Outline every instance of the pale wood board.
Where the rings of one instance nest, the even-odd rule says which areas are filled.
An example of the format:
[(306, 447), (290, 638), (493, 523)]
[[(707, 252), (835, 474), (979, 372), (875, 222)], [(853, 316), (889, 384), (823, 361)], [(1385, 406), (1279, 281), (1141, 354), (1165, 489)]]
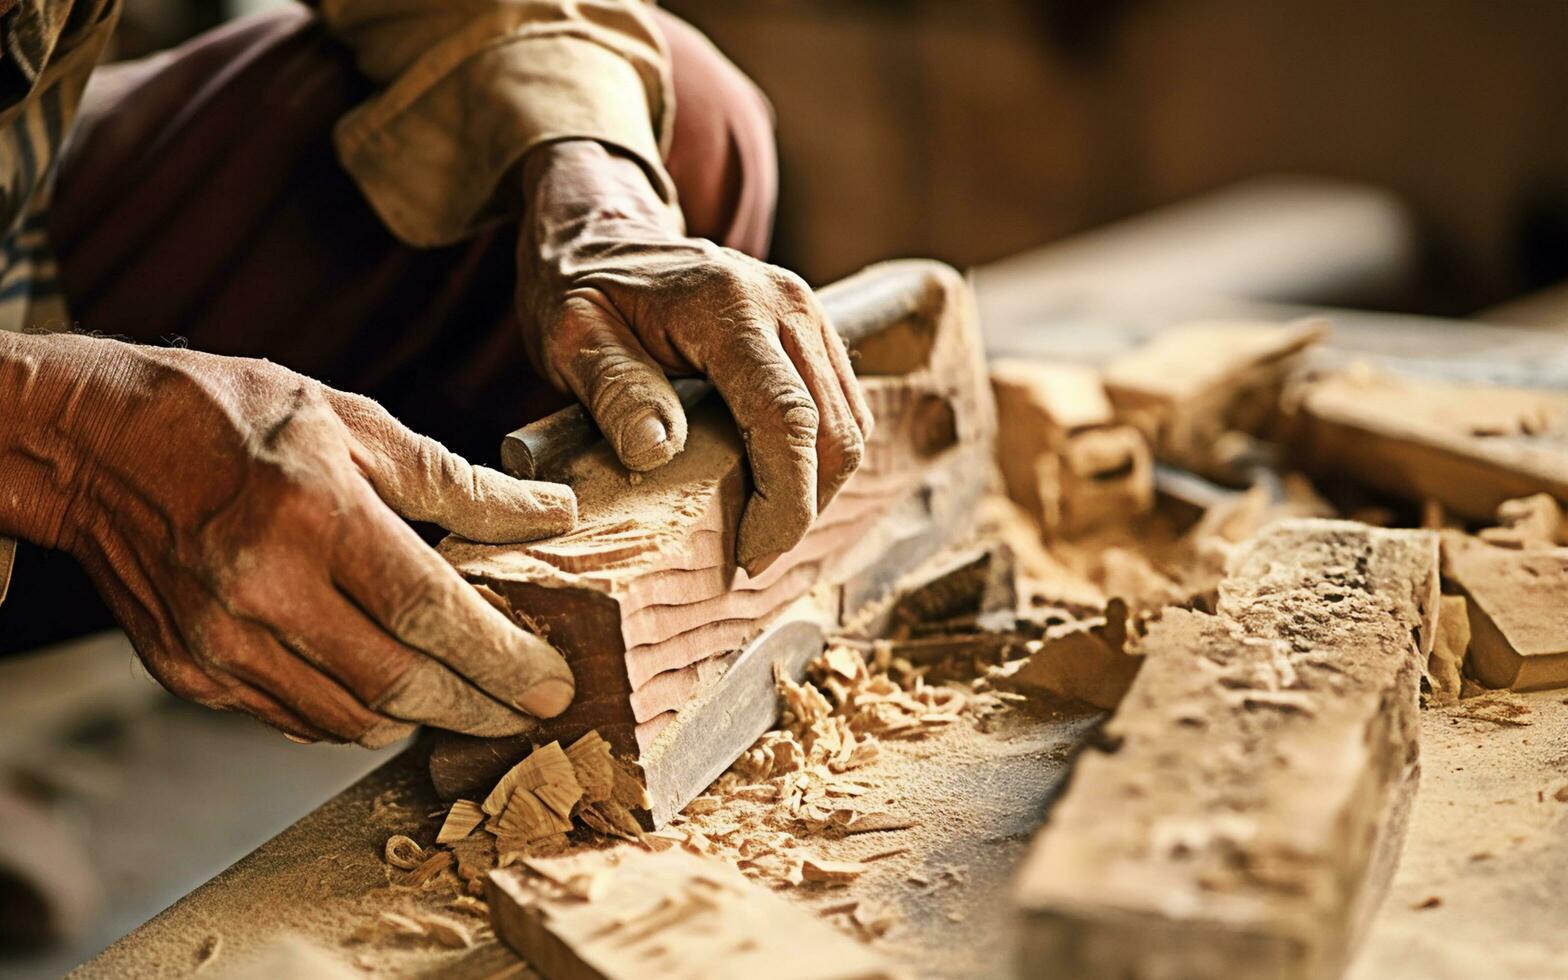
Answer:
[(1422, 532), (1382, 531), (1347, 522), (1303, 520), (1276, 523), (1233, 554), (1214, 615), (1174, 609), (1152, 626), (1141, 647), (1146, 661), (1098, 747), (1085, 752), (1019, 877), (1016, 897), (1024, 917), (1019, 968), (1026, 975), (1208, 977), (1324, 977), (1342, 971), (1391, 871), (1416, 770), (1418, 739), (1417, 686), (1434, 634), (1438, 584), (1435, 536)]
[[(623, 848), (531, 863), (528, 867), (491, 872), (486, 892), (496, 933), (548, 980), (678, 980), (708, 978), (762, 980), (889, 980), (902, 975), (871, 950), (820, 919), (749, 881), (727, 863), (674, 849), (658, 852)], [(581, 880), (592, 896), (585, 899), (566, 894), (557, 882)]]

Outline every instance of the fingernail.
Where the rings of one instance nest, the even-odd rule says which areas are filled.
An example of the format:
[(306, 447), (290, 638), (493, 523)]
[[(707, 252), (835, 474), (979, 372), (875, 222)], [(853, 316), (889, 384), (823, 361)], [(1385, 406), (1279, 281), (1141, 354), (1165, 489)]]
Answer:
[(518, 708), (540, 718), (549, 718), (561, 714), (570, 704), (574, 695), (574, 686), (571, 682), (560, 679), (549, 679), (536, 684), (514, 702)]
[(755, 578), (764, 572), (782, 556), (783, 551), (773, 551), (754, 557), (743, 564), (749, 576)]
[(622, 442), (623, 453), (627, 458), (638, 459), (656, 452), (669, 438), (668, 432), (663, 422), (655, 412), (649, 412), (629, 423), (626, 427)]

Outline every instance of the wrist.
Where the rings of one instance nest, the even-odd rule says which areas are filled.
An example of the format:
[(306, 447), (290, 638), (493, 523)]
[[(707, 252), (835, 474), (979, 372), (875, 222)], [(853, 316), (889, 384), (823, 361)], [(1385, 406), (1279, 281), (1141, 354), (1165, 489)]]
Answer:
[(538, 244), (542, 253), (564, 250), (584, 240), (628, 237), (649, 240), (674, 240), (683, 237), (679, 212), (660, 197), (650, 177), (637, 160), (592, 140), (563, 140), (537, 146), (526, 155), (516, 173), (524, 204), (525, 235)]
[(0, 404), (5, 405), (0, 425), (0, 533), (22, 538), (48, 548), (72, 548), (79, 500), (85, 498), (98, 448), (115, 439), (127, 416), (126, 405), (116, 405), (115, 392), (124, 390), (133, 364), (121, 343), (67, 335), (0, 334)]

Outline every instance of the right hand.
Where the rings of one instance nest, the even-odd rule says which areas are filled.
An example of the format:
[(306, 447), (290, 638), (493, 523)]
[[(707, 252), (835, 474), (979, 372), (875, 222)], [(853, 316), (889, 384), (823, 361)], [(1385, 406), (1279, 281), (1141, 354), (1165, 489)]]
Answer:
[(38, 353), (23, 411), (38, 422), (19, 437), (23, 458), (45, 468), (30, 516), (5, 515), (21, 536), (69, 551), (82, 562), (129, 635), (150, 672), (173, 693), (213, 707), (245, 711), (298, 739), (387, 744), (424, 723), (487, 737), (516, 734), (566, 709), (574, 693), (572, 674), (559, 652), (497, 611), (398, 516), (434, 523), (483, 542), (521, 541), (567, 531), (575, 523), (576, 497), (565, 486), (521, 481), (470, 463), (405, 428), (370, 399), (338, 392), (271, 363), (72, 336), (21, 338)]

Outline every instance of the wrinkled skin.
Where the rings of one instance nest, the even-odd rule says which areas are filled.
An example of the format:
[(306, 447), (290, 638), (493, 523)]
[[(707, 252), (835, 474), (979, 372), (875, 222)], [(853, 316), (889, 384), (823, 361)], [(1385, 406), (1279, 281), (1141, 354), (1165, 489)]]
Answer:
[(547, 145), (528, 154), (521, 177), (528, 208), (519, 249), (519, 303), (531, 352), (545, 378), (579, 396), (628, 468), (644, 472), (667, 462), (684, 447), (687, 421), (666, 374), (707, 376), (729, 407), (746, 442), (755, 488), (740, 527), (737, 560), (754, 575), (801, 539), (815, 518), (858, 466), (873, 422), (841, 339), (830, 326), (808, 287), (796, 275), (709, 242), (682, 236), (679, 219), (661, 202), (640, 164), (592, 142), (570, 141)]
[[(566, 709), (574, 693), (571, 671), (555, 649), (498, 613), (402, 520), (431, 521), (475, 541), (514, 542), (565, 532), (575, 521), (576, 500), (566, 487), (520, 481), (469, 463), (402, 426), (371, 400), (335, 391), (271, 363), (70, 336), (0, 335), (0, 532), (70, 552), (85, 566), (153, 675), (174, 693), (213, 707), (245, 711), (298, 739), (386, 744), (422, 722), (486, 737), (514, 734)], [(684, 233), (638, 163), (591, 142), (568, 141), (537, 148), (523, 161), (518, 301), (530, 352), (547, 379), (580, 397), (629, 469), (646, 471), (669, 461), (685, 445), (687, 420), (666, 374), (703, 374), (713, 381), (746, 439), (755, 488), (740, 530), (737, 560), (755, 575), (795, 544), (859, 464), (872, 423), (845, 350), (804, 282), (789, 273)]]
[(82, 337), (0, 335), (0, 390), (15, 398), (0, 431), (0, 530), (67, 551), (81, 561), (127, 631), (150, 672), (174, 693), (210, 706), (245, 711), (295, 737), (386, 744), (421, 722), (479, 735), (515, 734), (565, 709), (574, 693), (570, 669), (549, 644), (512, 624), (420, 539), (402, 518), (431, 521), (478, 541), (517, 541), (566, 531), (575, 522), (575, 499), (567, 487), (519, 481), (469, 463), (402, 426), (369, 399), (337, 392), (268, 362), (149, 348)]

